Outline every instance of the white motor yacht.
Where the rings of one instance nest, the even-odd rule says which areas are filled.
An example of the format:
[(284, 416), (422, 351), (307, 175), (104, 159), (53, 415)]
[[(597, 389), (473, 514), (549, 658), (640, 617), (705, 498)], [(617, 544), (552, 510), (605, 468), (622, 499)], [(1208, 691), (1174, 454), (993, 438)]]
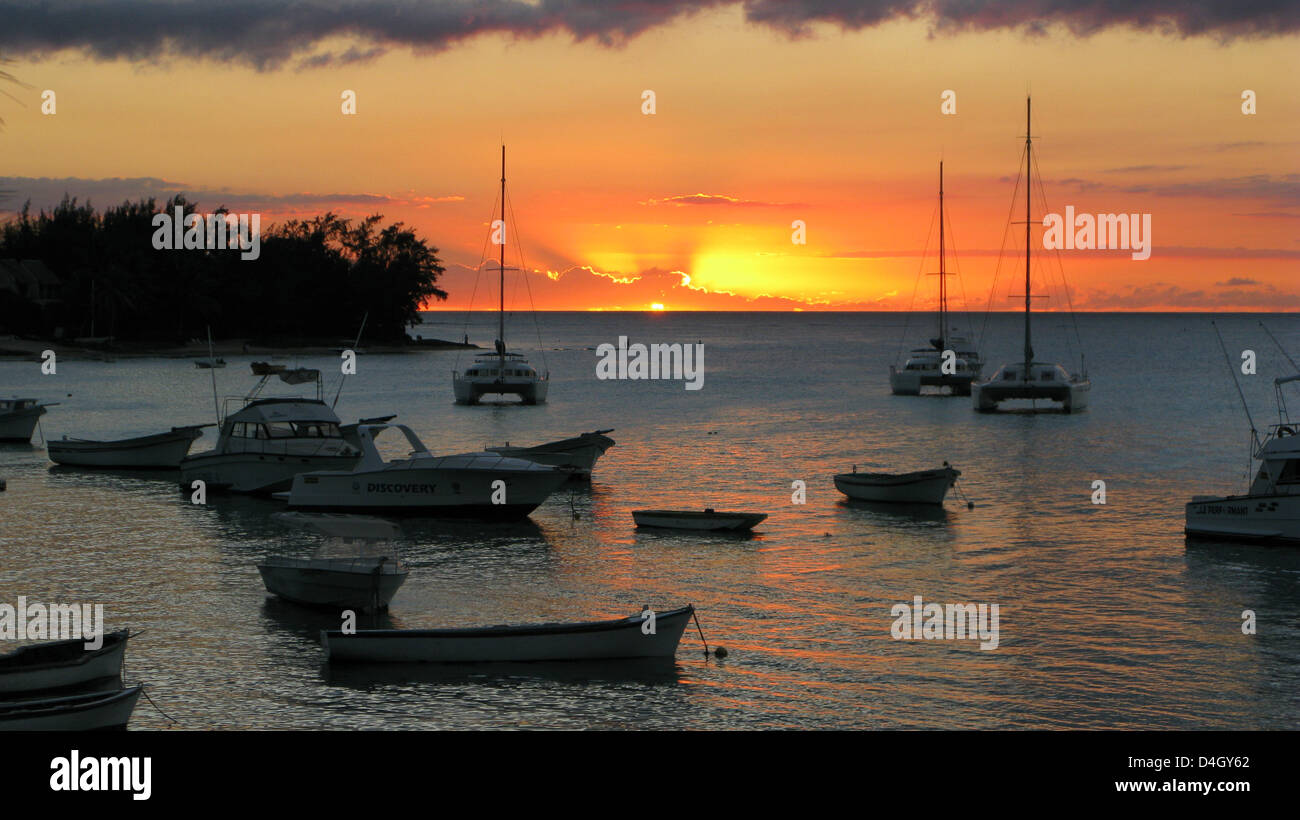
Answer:
[(338, 416), (323, 400), (305, 398), (268, 398), (253, 401), (224, 419), (216, 446), (211, 450), (188, 455), (180, 463), (182, 489), (190, 489), (194, 480), (203, 480), (209, 490), (265, 494), (288, 489), (297, 474), (315, 470), (351, 470), (360, 460), (362, 451), (345, 439)]
[[(398, 424), (359, 424), (354, 432), (364, 455), (354, 470), (304, 472), (294, 478), (289, 493), (277, 495), (286, 499), (291, 509), (513, 520), (526, 517), (571, 476), (568, 470), (486, 452), (433, 456), (408, 426)], [(387, 428), (396, 428), (404, 435), (411, 449), (406, 457), (386, 461), (375, 445), (375, 437)]]
[(1241, 495), (1217, 496), (1197, 495), (1185, 506), (1185, 533), (1190, 536), (1218, 539), (1300, 544), (1300, 424), (1292, 423), (1286, 412), (1282, 394), (1283, 385), (1300, 383), (1300, 373), (1274, 380), (1278, 400), (1279, 424), (1272, 425), (1262, 444), (1252, 430), (1253, 457), (1259, 461), (1259, 468), (1247, 492)]

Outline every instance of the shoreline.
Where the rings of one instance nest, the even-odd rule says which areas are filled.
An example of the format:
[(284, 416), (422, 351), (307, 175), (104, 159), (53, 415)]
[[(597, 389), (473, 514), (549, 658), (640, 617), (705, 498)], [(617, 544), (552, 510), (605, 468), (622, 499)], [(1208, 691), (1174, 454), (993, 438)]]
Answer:
[[(210, 354), (207, 342), (168, 346), (140, 342), (127, 342), (109, 345), (90, 340), (68, 342), (14, 338), (0, 338), (0, 361), (24, 361), (41, 362), (43, 351), (52, 350), (59, 359), (75, 361), (104, 361), (151, 358), (207, 360)], [(245, 339), (232, 339), (212, 343), (211, 355), (220, 358), (250, 356), (271, 359), (282, 356), (327, 355), (337, 356), (349, 343), (302, 342), (280, 345), (255, 344)], [(484, 350), (477, 345), (437, 339), (425, 339), (404, 344), (361, 344), (358, 355), (393, 354), (410, 354), (447, 350)]]

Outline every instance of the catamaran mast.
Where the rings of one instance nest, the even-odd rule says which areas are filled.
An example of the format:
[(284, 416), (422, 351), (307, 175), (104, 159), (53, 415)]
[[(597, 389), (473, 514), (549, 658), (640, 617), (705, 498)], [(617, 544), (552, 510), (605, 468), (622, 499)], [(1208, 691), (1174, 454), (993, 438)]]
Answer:
[(504, 258), (506, 238), (505, 165), (505, 147), (503, 143), (501, 154), (501, 236), (499, 266), (499, 316), (498, 349), (499, 358), (502, 374), (504, 369), (505, 348), (504, 335)]
[(940, 240), (939, 259), (940, 304), (939, 317), (939, 347), (941, 351), (946, 349), (946, 331), (947, 327), (946, 310), (946, 287), (945, 254), (943, 186), (943, 163), (941, 159), (939, 173), (939, 236)]
[(1029, 372), (1033, 359), (1033, 352), (1031, 342), (1031, 297), (1030, 282), (1031, 238), (1032, 150), (1031, 127), (1031, 98), (1027, 97), (1026, 167), (1026, 240), (1025, 309), (1024, 368), (1021, 379), (1028, 381)]

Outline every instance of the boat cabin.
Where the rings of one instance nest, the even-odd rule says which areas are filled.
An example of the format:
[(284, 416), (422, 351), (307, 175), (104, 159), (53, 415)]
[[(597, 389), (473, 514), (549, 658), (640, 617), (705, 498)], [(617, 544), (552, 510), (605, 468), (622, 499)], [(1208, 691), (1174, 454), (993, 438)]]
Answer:
[(1256, 456), (1262, 461), (1249, 493), (1250, 496), (1300, 495), (1300, 425), (1290, 424), (1272, 426), (1270, 438), (1261, 446)]
[(34, 399), (0, 399), (0, 413), (6, 413), (19, 412), (33, 409), (38, 405), (38, 400)]

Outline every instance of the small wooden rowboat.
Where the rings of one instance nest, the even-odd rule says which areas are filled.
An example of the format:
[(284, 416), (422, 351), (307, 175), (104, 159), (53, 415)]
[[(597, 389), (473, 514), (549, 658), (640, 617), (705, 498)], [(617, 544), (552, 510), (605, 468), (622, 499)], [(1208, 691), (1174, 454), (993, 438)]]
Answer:
[(321, 639), (329, 663), (384, 663), (423, 662), (450, 663), (490, 663), (609, 660), (674, 656), (683, 631), (694, 613), (693, 605), (655, 614), (652, 621), (645, 612), (626, 618), (597, 622), (514, 625), (453, 629), (360, 630), (350, 634), (335, 630), (322, 630)]
[(834, 475), (834, 483), (841, 492), (856, 500), (893, 503), (942, 504), (949, 488), (953, 486), (961, 472), (945, 464), (942, 468), (901, 474), (881, 473), (860, 473), (856, 472)]
[(106, 729), (126, 729), (143, 686), (139, 685), (109, 692), (94, 692), (61, 697), (5, 702), (0, 702), (0, 731), (86, 731)]
[(129, 634), (126, 629), (104, 634), (101, 647), (96, 650), (86, 649), (84, 638), (28, 645), (0, 656), (0, 698), (30, 693), (73, 688), (98, 680), (117, 677), (120, 673)]
[(212, 424), (173, 427), (169, 432), (115, 441), (99, 441), (65, 437), (61, 440), (52, 440), (46, 443), (50, 459), (58, 464), (68, 466), (125, 469), (178, 469), (181, 461), (188, 453), (193, 441), (202, 436), (202, 428)]
[(707, 531), (740, 531), (749, 530), (767, 518), (766, 514), (755, 513), (718, 511), (711, 508), (702, 511), (660, 510), (634, 510), (633, 516), (636, 526)]
[(310, 558), (277, 555), (269, 557), (257, 566), (268, 592), (298, 604), (339, 609), (356, 609), (368, 613), (385, 610), (409, 574), (407, 567), (400, 561), (392, 542), (400, 535), (400, 530), (390, 522), (371, 517), (330, 514), (276, 513), (273, 518), (286, 525), (326, 536), (327, 542)]

